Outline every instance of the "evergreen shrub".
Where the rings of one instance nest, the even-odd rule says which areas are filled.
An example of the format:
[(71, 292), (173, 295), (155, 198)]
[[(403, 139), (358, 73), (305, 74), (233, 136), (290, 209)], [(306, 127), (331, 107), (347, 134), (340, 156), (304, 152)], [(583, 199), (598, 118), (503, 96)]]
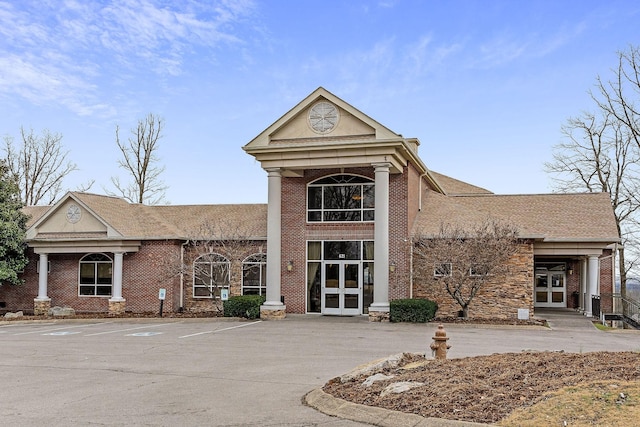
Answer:
[(435, 315), (438, 308), (437, 303), (433, 301), (425, 299), (399, 299), (390, 302), (390, 320), (393, 322), (407, 322), (422, 323), (427, 322), (435, 318)]
[(256, 319), (260, 317), (260, 307), (265, 301), (265, 296), (257, 295), (241, 295), (237, 296), (231, 296), (227, 301), (223, 301), (223, 305), (224, 317), (240, 317), (250, 319)]

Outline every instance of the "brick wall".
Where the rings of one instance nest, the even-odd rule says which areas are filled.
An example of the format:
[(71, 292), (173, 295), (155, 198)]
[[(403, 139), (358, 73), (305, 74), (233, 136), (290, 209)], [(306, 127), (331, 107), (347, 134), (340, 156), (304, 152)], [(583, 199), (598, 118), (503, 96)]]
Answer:
[[(177, 310), (179, 306), (179, 277), (171, 267), (171, 260), (179, 260), (180, 243), (175, 241), (145, 241), (137, 253), (125, 254), (123, 258), (123, 287), (122, 294), (126, 301), (125, 311), (137, 313), (158, 311), (159, 307), (158, 290), (163, 287), (167, 290), (165, 304), (167, 310)], [(51, 306), (68, 306), (79, 312), (108, 312), (108, 297), (78, 296), (79, 268), (79, 260), (87, 254), (49, 254), (50, 270), (48, 277), (47, 293), (51, 301)], [(26, 284), (19, 286), (0, 286), (0, 300), (7, 303), (6, 309), (12, 311), (22, 310), (31, 313), (33, 309), (34, 299), (38, 293), (38, 275), (36, 267), (39, 256), (29, 250), (29, 263), (22, 277)], [(112, 259), (113, 253), (105, 253)]]
[[(221, 255), (228, 259), (230, 263), (230, 283), (229, 290), (230, 296), (242, 295), (242, 263), (248, 256), (259, 253), (266, 253), (266, 241), (239, 241), (237, 242), (228, 242), (222, 245), (213, 248), (213, 252)], [(200, 297), (196, 298), (193, 297), (193, 262), (199, 257), (204, 254), (209, 253), (209, 249), (197, 246), (187, 246), (185, 249), (184, 262), (184, 288), (185, 300), (184, 309), (189, 312), (214, 312), (222, 310), (222, 303), (219, 299), (205, 298)]]
[[(325, 176), (342, 173), (360, 175), (375, 179), (374, 168), (350, 168), (343, 171), (338, 169), (307, 170), (302, 178), (293, 178), (283, 177), (282, 182), (282, 293), (289, 313), (304, 313), (306, 309), (306, 241), (311, 240), (374, 240), (374, 223), (344, 223), (338, 224), (306, 223), (306, 191), (308, 183)], [(417, 212), (417, 198), (408, 198), (408, 186), (410, 181), (414, 187), (419, 176), (413, 167), (409, 167), (401, 174), (391, 174), (389, 179), (390, 203), (389, 219), (390, 227), (389, 241), (390, 245), (389, 261), (396, 264), (395, 272), (390, 273), (389, 294), (390, 299), (405, 298), (410, 295), (410, 260), (408, 239), (409, 221), (409, 210), (415, 210), (413, 217)], [(289, 261), (293, 262), (294, 267), (292, 271), (287, 271), (286, 266)]]

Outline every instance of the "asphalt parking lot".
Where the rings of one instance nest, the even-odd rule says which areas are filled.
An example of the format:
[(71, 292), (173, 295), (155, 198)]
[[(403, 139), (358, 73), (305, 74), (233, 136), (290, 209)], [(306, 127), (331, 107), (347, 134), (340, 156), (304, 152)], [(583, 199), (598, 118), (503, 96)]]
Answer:
[[(370, 323), (364, 318), (350, 318), (291, 315), (282, 321), (244, 321), (233, 319), (120, 319), (26, 322), (0, 322), (0, 420), (6, 425), (125, 426), (357, 426), (362, 424), (327, 416), (301, 404), (302, 395), (361, 364), (401, 352), (426, 352), (437, 324), (410, 324)], [(548, 315), (551, 328), (532, 328), (447, 325), (451, 346), (449, 357), (529, 350), (561, 350), (574, 352), (640, 350), (640, 332), (604, 332), (596, 330), (587, 319), (572, 312)]]

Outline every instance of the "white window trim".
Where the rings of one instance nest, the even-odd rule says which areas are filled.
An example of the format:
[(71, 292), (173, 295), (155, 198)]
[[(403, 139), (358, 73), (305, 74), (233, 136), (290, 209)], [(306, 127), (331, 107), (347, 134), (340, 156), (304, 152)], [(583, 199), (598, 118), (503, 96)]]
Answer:
[[(194, 260), (192, 268), (192, 274), (193, 278), (192, 285), (192, 297), (195, 299), (220, 299), (220, 295), (215, 295), (214, 288), (230, 290), (230, 277), (231, 263), (228, 258), (218, 253), (208, 253), (200, 256)], [(196, 284), (196, 277), (195, 266), (197, 263), (213, 265), (226, 265), (226, 285), (219, 285), (211, 283), (202, 285), (200, 284)], [(226, 261), (216, 261), (212, 262), (208, 261), (204, 262), (199, 262), (197, 261), (206, 256), (217, 256)], [(196, 289), (201, 289), (203, 288), (207, 289), (209, 295), (203, 296), (196, 296)]]
[[(434, 277), (450, 277), (452, 274), (452, 263), (448, 262), (444, 262), (442, 263), (438, 263), (434, 265), (434, 269), (433, 271)], [(444, 267), (442, 266), (447, 266), (445, 267), (448, 271), (448, 274), (445, 274), (439, 273), (439, 267)]]
[[(111, 298), (113, 294), (113, 259), (107, 255), (103, 253), (88, 253), (81, 258), (78, 263), (78, 285), (77, 289), (78, 293), (78, 297), (85, 298)], [(96, 283), (92, 284), (85, 284), (81, 283), (81, 265), (84, 263), (93, 263), (96, 267), (98, 263), (111, 264), (111, 284), (100, 284)], [(101, 255), (107, 258), (110, 261), (82, 261), (92, 255)], [(80, 294), (80, 289), (82, 286), (87, 287), (93, 286), (95, 294), (90, 295)], [(98, 286), (104, 287), (108, 286), (112, 289), (108, 295), (98, 295), (97, 290)], [(94, 278), (97, 282), (97, 272), (94, 266)]]
[[(242, 265), (242, 277), (241, 292), (243, 296), (245, 289), (258, 289), (258, 295), (266, 295), (266, 268), (267, 266), (266, 253), (255, 253), (248, 256), (243, 260)], [(245, 265), (259, 265), (259, 286), (246, 286), (244, 282), (245, 282)], [(264, 261), (246, 261), (252, 258), (257, 257), (261, 255)], [(264, 267), (265, 277), (263, 277), (263, 265)], [(264, 278), (264, 287), (262, 284)]]
[[(364, 208), (361, 203), (361, 207), (356, 209), (329, 209), (324, 207), (324, 187), (338, 186), (357, 185), (361, 187), (361, 194), (364, 194), (363, 186), (372, 186), (375, 193), (375, 180), (369, 177), (363, 175), (346, 173), (337, 174), (329, 175), (318, 178), (306, 185), (306, 222), (309, 224), (314, 224), (325, 223), (329, 224), (336, 223), (340, 224), (347, 223), (371, 223), (375, 222), (375, 218), (372, 220), (364, 220), (364, 213), (369, 211), (375, 213), (375, 199), (374, 202), (374, 206), (370, 208)], [(324, 215), (326, 211), (337, 212), (360, 212), (360, 221), (324, 221)], [(339, 176), (340, 175), (351, 176), (361, 178), (366, 180), (369, 182), (361, 183), (342, 183), (320, 184), (315, 184), (316, 182), (335, 176)], [(322, 193), (321, 208), (315, 209), (309, 209), (309, 187), (318, 187), (322, 188)], [(316, 221), (309, 221), (309, 212), (320, 212), (320, 220)]]

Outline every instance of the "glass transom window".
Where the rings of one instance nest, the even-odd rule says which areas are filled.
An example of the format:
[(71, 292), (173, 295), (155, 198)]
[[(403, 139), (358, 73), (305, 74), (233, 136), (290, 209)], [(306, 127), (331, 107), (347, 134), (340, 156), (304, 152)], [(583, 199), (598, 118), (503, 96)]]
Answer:
[(363, 176), (341, 174), (322, 178), (313, 182), (308, 185), (307, 206), (307, 218), (309, 222), (358, 222), (373, 221), (375, 208), (374, 191), (374, 181)]

